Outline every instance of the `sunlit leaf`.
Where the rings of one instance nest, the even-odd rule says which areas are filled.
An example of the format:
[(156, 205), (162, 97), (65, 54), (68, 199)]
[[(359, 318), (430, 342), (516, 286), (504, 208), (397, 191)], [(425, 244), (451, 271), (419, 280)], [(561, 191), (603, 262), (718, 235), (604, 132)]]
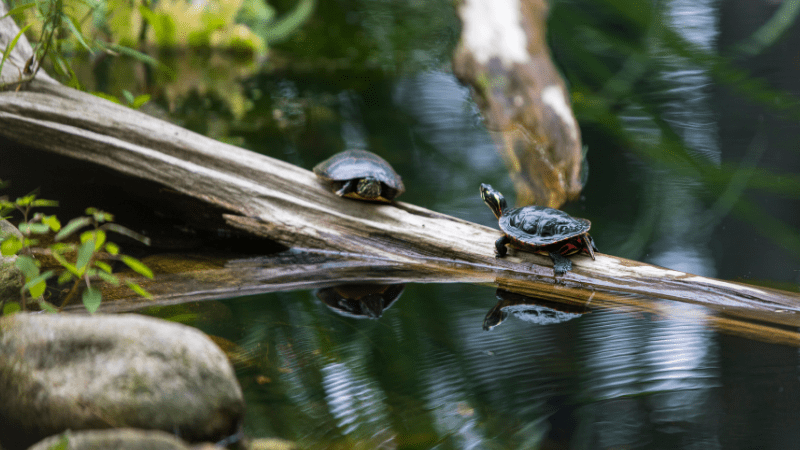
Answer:
[(77, 248), (74, 244), (64, 243), (55, 243), (50, 246), (50, 250), (54, 252), (61, 253), (63, 253), (69, 251), (73, 251)]
[(102, 247), (106, 240), (106, 233), (102, 230), (93, 230), (82, 233), (80, 237), (81, 242), (84, 243), (90, 240), (95, 241), (95, 251), (99, 250)]
[(119, 246), (112, 242), (108, 242), (105, 247), (106, 251), (110, 254), (115, 255), (119, 254)]
[(35, 246), (39, 244), (39, 240), (34, 238), (24, 238), (23, 241), (23, 246), (26, 247), (31, 247)]
[(23, 207), (30, 206), (33, 201), (35, 200), (36, 196), (34, 195), (29, 195), (27, 196), (21, 197), (16, 199), (15, 204), (18, 206)]
[(36, 298), (42, 295), (46, 288), (46, 280), (54, 275), (54, 271), (50, 270), (34, 278), (29, 280), (23, 287), (23, 289), (28, 289), (31, 295), (31, 297)]
[(152, 299), (153, 298), (152, 294), (149, 293), (136, 283), (126, 279), (126, 283), (129, 288), (139, 295), (148, 299)]
[(153, 277), (153, 273), (148, 267), (138, 260), (132, 257), (126, 255), (122, 255), (121, 259), (126, 265), (136, 272), (142, 275), (152, 279)]
[(130, 107), (134, 109), (138, 109), (145, 104), (149, 102), (151, 98), (151, 94), (144, 94), (137, 96), (131, 104)]
[(70, 236), (78, 230), (92, 223), (92, 219), (88, 217), (79, 217), (72, 220), (57, 233), (54, 240), (58, 241), (62, 240)]
[(95, 266), (96, 266), (102, 270), (107, 273), (112, 273), (112, 269), (110, 265), (102, 261), (95, 261)]
[(74, 276), (70, 271), (67, 270), (62, 272), (59, 276), (57, 280), (58, 285), (64, 284), (72, 280)]
[(29, 256), (25, 255), (19, 255), (15, 261), (15, 265), (25, 276), (29, 280), (34, 278), (38, 276), (40, 272), (37, 263), (35, 259)]
[(17, 302), (8, 302), (3, 305), (3, 309), (2, 314), (5, 316), (21, 311), (21, 307), (19, 303)]
[(23, 243), (17, 237), (12, 235), (6, 238), (0, 245), (0, 253), (4, 256), (8, 256), (13, 255), (23, 248)]
[(120, 100), (116, 97), (112, 95), (97, 91), (94, 91), (90, 93), (93, 95), (104, 99), (118, 104), (121, 104)]
[(83, 303), (89, 313), (93, 314), (100, 306), (102, 299), (101, 291), (93, 287), (88, 287), (83, 291), (82, 297)]
[(55, 215), (49, 215), (51, 216), (46, 216), (42, 219), (42, 223), (46, 224), (52, 231), (58, 232), (61, 228), (61, 224), (60, 222)]

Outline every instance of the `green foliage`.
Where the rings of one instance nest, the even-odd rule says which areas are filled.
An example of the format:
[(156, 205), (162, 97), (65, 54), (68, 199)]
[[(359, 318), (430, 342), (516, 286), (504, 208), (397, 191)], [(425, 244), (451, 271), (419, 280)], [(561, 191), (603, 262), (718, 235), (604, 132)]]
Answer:
[[(103, 28), (104, 20), (88, 21), (88, 18), (97, 18), (103, 12), (110, 14), (107, 2), (88, 2), (84, 0), (43, 0), (21, 4), (11, 8), (9, 14), (20, 20), (28, 22), (9, 44), (5, 50), (0, 65), (0, 72), (8, 56), (17, 44), (19, 38), (31, 28), (36, 36), (33, 40), (33, 56), (29, 59), (18, 83), (26, 82), (34, 77), (44, 62), (49, 63), (55, 75), (61, 78), (69, 85), (76, 88), (82, 87), (66, 56), (76, 50), (83, 50), (91, 54), (102, 52), (114, 56), (124, 54), (161, 70), (167, 69), (152, 57), (114, 42), (108, 42), (108, 35)], [(120, 0), (110, 3), (125, 3)]]
[[(0, 243), (0, 250), (3, 256), (17, 255), (15, 265), (25, 278), (21, 291), (23, 303), (10, 302), (3, 305), (3, 314), (9, 314), (25, 309), (27, 295), (36, 300), (41, 308), (54, 313), (59, 310), (44, 299), (48, 280), (55, 277), (58, 285), (73, 283), (61, 306), (68, 304), (83, 285), (82, 300), (88, 312), (95, 313), (102, 301), (101, 291), (91, 284), (98, 279), (114, 285), (120, 285), (120, 279), (112, 273), (112, 266), (105, 261), (119, 260), (136, 272), (149, 278), (153, 278), (153, 272), (139, 260), (119, 253), (119, 246), (107, 240), (107, 232), (115, 232), (140, 241), (148, 245), (150, 239), (113, 222), (112, 214), (93, 208), (88, 208), (85, 216), (77, 217), (62, 227), (60, 222), (55, 215), (46, 215), (38, 212), (31, 215), (33, 208), (57, 206), (57, 202), (39, 199), (33, 194), (10, 201), (0, 197), (0, 213), (5, 214), (16, 209), (23, 217), (17, 227), (24, 238), (11, 234), (6, 235)], [(38, 254), (48, 255), (57, 261), (62, 270), (40, 271), (41, 263), (34, 257)], [(31, 237), (35, 235), (46, 235), (55, 232), (55, 242), (46, 247), (38, 246), (39, 240)], [(134, 282), (126, 279), (126, 285), (137, 294), (149, 298), (150, 294)], [(80, 244), (60, 242), (89, 227), (79, 235)]]

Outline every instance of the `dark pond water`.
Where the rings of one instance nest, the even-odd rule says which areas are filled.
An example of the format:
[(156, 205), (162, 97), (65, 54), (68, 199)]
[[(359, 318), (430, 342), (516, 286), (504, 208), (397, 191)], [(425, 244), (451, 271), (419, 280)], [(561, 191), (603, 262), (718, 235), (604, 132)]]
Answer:
[[(300, 442), (302, 448), (417, 448), (466, 449), (605, 448), (800, 449), (800, 355), (797, 347), (761, 343), (712, 331), (705, 308), (663, 301), (653, 307), (659, 314), (598, 309), (552, 316), (570, 320), (542, 324), (531, 311), (518, 308), (490, 332), (482, 329), (484, 318), (497, 301), (494, 287), (453, 284), (410, 285), (379, 320), (359, 319), (335, 313), (309, 291), (285, 292), (187, 305), (196, 315), (188, 322), (239, 347), (238, 373), (249, 403), (245, 429), (251, 436), (278, 437)], [(588, 154), (589, 177), (581, 199), (563, 209), (591, 220), (594, 239), (602, 252), (708, 276), (770, 285), (797, 292), (800, 279), (799, 109), (784, 96), (798, 93), (800, 29), (792, 23), (776, 42), (751, 57), (733, 51), (778, 12), (779, 4), (765, 1), (673, 1), (647, 3), (558, 1), (552, 6), (550, 38), (555, 56), (570, 85)], [(337, 151), (361, 144), (382, 155), (402, 174), (408, 189), (402, 200), (489, 226), (497, 224), (478, 196), (478, 184), (486, 181), (513, 198), (513, 185), (469, 94), (450, 74), (448, 56), (458, 35), (457, 19), (444, 1), (400, 6), (366, 1), (320, 3), (317, 14), (303, 35), (273, 50), (289, 58), (314, 60), (327, 49), (317, 46), (305, 53), (302, 43), (325, 37), (325, 24), (338, 30), (337, 59), (353, 52), (352, 67), (279, 66), (244, 81), (242, 93), (251, 106), (240, 118), (219, 106), (223, 96), (183, 102), (173, 118), (193, 129), (308, 168)], [(723, 68), (708, 61), (717, 54), (727, 57)], [(751, 81), (762, 78), (769, 89)]]

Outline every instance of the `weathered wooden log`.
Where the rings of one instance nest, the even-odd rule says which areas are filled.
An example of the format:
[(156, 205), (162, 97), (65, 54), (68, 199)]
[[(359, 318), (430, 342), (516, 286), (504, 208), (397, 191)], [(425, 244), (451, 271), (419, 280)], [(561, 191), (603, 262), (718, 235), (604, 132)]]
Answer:
[[(442, 281), (465, 280), (491, 282), (522, 293), (557, 292), (562, 301), (584, 301), (592, 295), (624, 299), (628, 293), (648, 298), (677, 300), (706, 306), (723, 312), (758, 311), (762, 320), (800, 326), (800, 295), (793, 293), (761, 288), (697, 276), (599, 253), (595, 261), (585, 256), (573, 256), (574, 270), (555, 279), (550, 258), (518, 251), (501, 260), (494, 257), (494, 242), (500, 235), (500, 231), (401, 202), (390, 204), (371, 204), (337, 197), (321, 184), (311, 172), (287, 163), (216, 141), (114, 103), (38, 78), (25, 85), (21, 91), (0, 92), (0, 135), (34, 148), (101, 165), (124, 174), (147, 180), (229, 211), (222, 218), (230, 225), (251, 234), (276, 241), (288, 247), (341, 252), (430, 275)], [(2, 71), (17, 72), (12, 63)], [(480, 201), (476, 184), (475, 201)]]

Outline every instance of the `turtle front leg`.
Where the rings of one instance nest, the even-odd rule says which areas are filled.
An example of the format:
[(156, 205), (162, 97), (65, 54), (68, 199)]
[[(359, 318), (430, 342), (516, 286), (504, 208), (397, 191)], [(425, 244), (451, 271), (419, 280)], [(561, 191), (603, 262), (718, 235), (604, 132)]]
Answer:
[(557, 253), (549, 252), (549, 255), (553, 261), (554, 265), (554, 269), (555, 275), (562, 275), (571, 270), (572, 268), (572, 263), (569, 259), (562, 255)]
[(350, 193), (355, 192), (357, 188), (357, 181), (352, 179), (344, 183), (342, 187), (334, 193), (339, 196), (345, 196)]
[(496, 240), (495, 244), (496, 250), (496, 257), (504, 257), (507, 252), (506, 244), (510, 242), (510, 239), (505, 235), (500, 238)]

